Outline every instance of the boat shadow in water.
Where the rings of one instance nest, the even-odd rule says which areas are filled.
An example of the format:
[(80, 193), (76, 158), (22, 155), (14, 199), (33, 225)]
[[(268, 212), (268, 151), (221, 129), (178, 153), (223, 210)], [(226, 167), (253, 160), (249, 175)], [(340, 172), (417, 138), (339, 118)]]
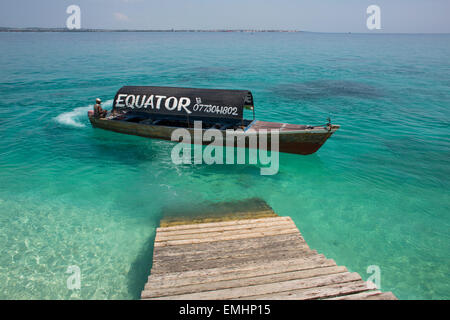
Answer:
[(89, 144), (89, 156), (95, 155), (95, 159), (104, 160), (130, 164), (134, 165), (139, 163), (157, 161), (163, 156), (168, 155), (170, 159), (170, 145), (164, 147), (164, 141), (153, 140), (130, 135), (122, 135), (117, 133), (100, 130), (93, 130)]
[[(268, 153), (268, 156), (271, 162), (263, 164), (258, 157), (256, 163), (250, 163), (248, 155), (248, 150), (245, 150), (245, 162), (241, 164), (237, 163), (236, 148), (235, 151), (235, 155), (233, 160), (233, 164), (225, 164), (226, 158), (223, 158), (222, 164), (183, 164), (177, 165), (182, 169), (192, 171), (201, 176), (214, 174), (217, 175), (222, 175), (225, 177), (230, 177), (230, 174), (243, 175), (265, 179), (278, 179), (286, 173), (294, 170), (295, 172), (309, 170), (316, 170), (319, 168), (325, 169), (326, 165), (317, 153), (305, 156), (299, 157), (297, 155), (285, 153)], [(261, 175), (261, 169), (269, 167), (278, 161), (278, 170), (274, 175)], [(278, 155), (278, 160), (274, 160)], [(194, 157), (192, 157), (193, 162)]]

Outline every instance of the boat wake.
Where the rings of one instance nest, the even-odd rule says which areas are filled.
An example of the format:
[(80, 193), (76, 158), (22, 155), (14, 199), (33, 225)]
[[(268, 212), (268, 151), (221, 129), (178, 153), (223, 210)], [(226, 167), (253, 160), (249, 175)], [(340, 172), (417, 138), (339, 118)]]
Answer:
[[(54, 118), (55, 121), (63, 125), (74, 127), (86, 127), (85, 121), (87, 118), (87, 112), (93, 109), (93, 104), (90, 105), (76, 108), (71, 111), (63, 113)], [(102, 103), (102, 108), (109, 110), (112, 106), (113, 100), (108, 100)]]

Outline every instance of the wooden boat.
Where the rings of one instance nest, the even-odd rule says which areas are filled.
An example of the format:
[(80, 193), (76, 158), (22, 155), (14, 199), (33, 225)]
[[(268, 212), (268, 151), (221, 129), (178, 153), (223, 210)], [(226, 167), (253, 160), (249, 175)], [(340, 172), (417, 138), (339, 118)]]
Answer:
[[(182, 128), (188, 130), (194, 137), (194, 125), (196, 121), (201, 121), (203, 134), (207, 129), (213, 128), (218, 129), (225, 137), (227, 130), (237, 130), (245, 136), (260, 135), (271, 130), (279, 130), (279, 152), (307, 155), (316, 152), (340, 126), (329, 123), (322, 126), (312, 126), (263, 121), (255, 120), (253, 97), (250, 91), (242, 90), (199, 89), (187, 88), (139, 86), (126, 86), (119, 89), (114, 99), (112, 112), (104, 118), (96, 117), (91, 110), (88, 114), (89, 119), (93, 127), (127, 134), (159, 139), (170, 140), (175, 129)], [(253, 120), (244, 119), (244, 109), (253, 110)], [(257, 148), (271, 149), (271, 136), (269, 132), (267, 145), (258, 145)], [(245, 147), (254, 147), (246, 138)], [(211, 142), (202, 142), (204, 144), (211, 144)]]

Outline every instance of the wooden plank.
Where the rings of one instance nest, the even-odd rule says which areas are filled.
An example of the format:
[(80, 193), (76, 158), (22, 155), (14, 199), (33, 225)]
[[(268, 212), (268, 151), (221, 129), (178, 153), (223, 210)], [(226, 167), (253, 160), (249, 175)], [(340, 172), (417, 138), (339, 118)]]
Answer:
[(173, 256), (195, 254), (199, 252), (218, 252), (219, 254), (222, 252), (228, 252), (238, 250), (258, 250), (261, 248), (265, 248), (275, 246), (280, 246), (281, 248), (288, 247), (295, 247), (301, 245), (307, 245), (303, 238), (299, 234), (293, 233), (292, 234), (276, 235), (261, 237), (250, 239), (242, 239), (223, 241), (194, 244), (174, 246), (156, 247), (154, 249), (154, 256), (156, 260), (158, 256)]
[(281, 217), (277, 216), (275, 217), (266, 218), (250, 219), (236, 220), (217, 222), (210, 223), (190, 224), (181, 225), (170, 227), (158, 227), (156, 231), (159, 233), (169, 233), (180, 232), (187, 233), (193, 230), (202, 230), (206, 231), (210, 229), (219, 229), (238, 228), (241, 226), (265, 225), (267, 224), (294, 223), (290, 217)]
[(196, 224), (186, 224), (169, 227), (161, 227), (157, 228), (156, 232), (161, 232), (179, 230), (193, 229), (206, 228), (216, 227), (229, 226), (234, 226), (242, 224), (263, 223), (268, 223), (276, 221), (292, 221), (291, 217), (282, 217), (276, 216), (276, 217), (249, 219), (236, 220), (217, 222), (206, 223)]
[(296, 247), (283, 249), (283, 248), (276, 249), (278, 248), (269, 248), (262, 250), (246, 250), (231, 252), (225, 252), (218, 255), (213, 252), (207, 253), (206, 254), (200, 253), (196, 255), (188, 255), (168, 256), (157, 259), (154, 260), (154, 264), (162, 264), (196, 262), (200, 261), (206, 262), (210, 260), (228, 259), (232, 260), (233, 259), (249, 258), (253, 258), (257, 259), (266, 256), (276, 257), (277, 255), (282, 256), (288, 255), (299, 256), (308, 255), (312, 253), (316, 253), (317, 252), (306, 247)]
[(271, 226), (267, 225), (259, 225), (254, 227), (252, 226), (248, 228), (227, 230), (222, 231), (208, 232), (200, 232), (184, 234), (177, 234), (165, 236), (160, 233), (157, 233), (154, 241), (159, 242), (175, 240), (202, 239), (206, 239), (218, 237), (231, 237), (235, 235), (248, 235), (256, 233), (267, 232), (280, 232), (284, 230), (297, 230), (294, 224), (288, 223), (290, 224), (284, 224)]
[(367, 285), (364, 281), (351, 281), (349, 282), (345, 282), (332, 284), (324, 286), (303, 289), (293, 290), (287, 292), (266, 294), (250, 296), (245, 297), (245, 299), (254, 300), (303, 300), (322, 299), (330, 297), (335, 297), (341, 295), (356, 293), (368, 290)]
[(270, 222), (255, 223), (243, 224), (235, 224), (226, 226), (212, 227), (203, 227), (201, 224), (197, 225), (199, 228), (184, 229), (178, 230), (162, 231), (158, 231), (157, 234), (161, 237), (168, 237), (180, 235), (199, 234), (197, 233), (207, 234), (211, 234), (215, 232), (222, 232), (240, 230), (248, 230), (254, 228), (268, 227), (281, 226), (287, 226), (291, 227), (296, 225), (291, 221), (286, 220), (277, 220)]
[(382, 292), (378, 290), (375, 290), (371, 291), (367, 291), (359, 293), (354, 294), (344, 295), (336, 297), (324, 299), (327, 300), (363, 300), (368, 298), (369, 297), (375, 296), (381, 294), (382, 294)]
[(152, 274), (165, 272), (167, 273), (188, 271), (191, 270), (199, 270), (216, 268), (225, 265), (235, 266), (236, 265), (249, 263), (254, 261), (256, 263), (266, 263), (272, 261), (281, 261), (317, 255), (317, 251), (309, 250), (311, 251), (299, 252), (284, 252), (267, 255), (257, 256), (259, 255), (249, 256), (218, 259), (213, 259), (202, 261), (178, 261), (178, 263), (165, 262), (155, 261), (151, 270)]
[(156, 274), (152, 272), (151, 276), (153, 280), (160, 279), (163, 281), (172, 280), (177, 280), (181, 278), (198, 277), (209, 277), (227, 274), (257, 270), (261, 270), (265, 269), (268, 270), (281, 269), (290, 266), (294, 268), (297, 266), (301, 266), (310, 262), (315, 263), (327, 260), (323, 255), (319, 254), (306, 257), (280, 261), (272, 261), (267, 263), (255, 262), (250, 262), (235, 266), (225, 265), (221, 267), (199, 270), (193, 270), (180, 272), (166, 273), (162, 273)]
[(274, 264), (272, 263), (259, 265), (259, 268), (244, 268), (230, 272), (225, 272), (217, 274), (207, 275), (193, 275), (191, 271), (183, 273), (178, 273), (176, 277), (173, 277), (174, 274), (151, 275), (148, 279), (146, 286), (145, 285), (146, 290), (152, 288), (165, 288), (192, 285), (231, 280), (242, 279), (261, 276), (274, 275), (282, 273), (294, 272), (304, 270), (336, 266), (336, 264), (332, 259), (306, 259), (300, 262), (302, 263), (284, 264)]
[(180, 216), (176, 217), (164, 218), (160, 221), (160, 227), (169, 227), (181, 225), (192, 224), (213, 223), (226, 221), (237, 220), (251, 219), (273, 217), (277, 217), (277, 214), (271, 210), (241, 211), (243, 212), (228, 212), (223, 215), (219, 215), (215, 212), (208, 215), (197, 216), (193, 219), (192, 216)]
[(317, 255), (317, 251), (308, 249), (307, 251), (281, 252), (272, 254), (257, 256), (231, 258), (218, 259), (203, 261), (189, 261), (191, 262), (178, 261), (178, 263), (168, 262), (154, 261), (151, 273), (173, 272), (179, 272), (191, 270), (196, 270), (216, 268), (225, 265), (233, 266), (252, 262), (257, 263), (265, 263), (276, 260), (276, 261), (287, 260), (315, 255)]
[(233, 299), (242, 298), (259, 295), (278, 293), (302, 288), (310, 288), (338, 283), (342, 283), (360, 280), (365, 286), (365, 283), (361, 281), (361, 277), (356, 273), (352, 273), (346, 272), (347, 273), (342, 273), (315, 277), (306, 279), (292, 280), (275, 283), (225, 289), (203, 292), (176, 295), (160, 297), (153, 299), (184, 300), (197, 300), (208, 299), (212, 300), (217, 299), (221, 300), (224, 299)]
[(178, 255), (174, 257), (172, 256), (159, 256), (154, 259), (155, 264), (176, 264), (181, 263), (185, 264), (190, 263), (201, 262), (205, 263), (210, 260), (227, 259), (231, 260), (241, 258), (249, 258), (253, 257), (256, 259), (262, 256), (268, 256), (275, 257), (282, 254), (284, 255), (301, 256), (312, 251), (312, 250), (305, 246), (288, 248), (278, 248), (276, 246), (257, 250), (239, 250), (223, 252), (219, 254), (212, 252), (199, 252), (198, 254)]
[(251, 286), (278, 282), (310, 278), (325, 275), (335, 274), (348, 272), (346, 268), (341, 266), (334, 266), (328, 267), (310, 269), (298, 271), (289, 272), (253, 277), (212, 282), (207, 283), (183, 286), (175, 286), (170, 288), (151, 285), (151, 281), (142, 293), (142, 298), (148, 298), (171, 295), (176, 295), (200, 292), (231, 288), (235, 288), (247, 286)]
[(392, 292), (387, 292), (374, 296), (370, 296), (365, 299), (366, 300), (398, 300)]
[(154, 246), (166, 246), (177, 245), (188, 244), (208, 242), (222, 241), (242, 239), (255, 238), (273, 235), (282, 234), (298, 233), (298, 231), (295, 227), (291, 229), (281, 230), (256, 232), (249, 234), (242, 234), (230, 236), (220, 236), (212, 238), (195, 239), (181, 240), (171, 240), (165, 241), (155, 242)]
[(160, 261), (164, 263), (167, 261), (172, 261), (175, 263), (180, 260), (185, 262), (198, 261), (202, 261), (219, 259), (228, 258), (236, 258), (252, 256), (259, 256), (263, 252), (289, 252), (287, 251), (296, 252), (294, 251), (301, 252), (311, 250), (310, 248), (305, 245), (300, 245), (286, 248), (282, 247), (277, 249), (276, 246), (269, 247), (265, 247), (257, 250), (250, 250), (246, 249), (242, 250), (218, 251), (220, 252), (208, 251), (200, 251), (197, 253), (191, 253), (184, 255), (180, 254), (175, 256), (159, 255), (155, 255), (153, 261)]
[(239, 256), (252, 255), (258, 252), (268, 251), (273, 250), (281, 250), (285, 251), (290, 250), (306, 250), (310, 249), (305, 243), (299, 242), (295, 242), (291, 244), (287, 243), (281, 246), (280, 243), (268, 244), (261, 245), (260, 247), (256, 248), (251, 247), (242, 249), (242, 250), (238, 247), (224, 248), (220, 250), (207, 250), (189, 251), (184, 254), (182, 252), (175, 254), (168, 252), (162, 252), (154, 254), (154, 261), (160, 260), (175, 259), (202, 260), (200, 259), (213, 259), (220, 258), (226, 256)]

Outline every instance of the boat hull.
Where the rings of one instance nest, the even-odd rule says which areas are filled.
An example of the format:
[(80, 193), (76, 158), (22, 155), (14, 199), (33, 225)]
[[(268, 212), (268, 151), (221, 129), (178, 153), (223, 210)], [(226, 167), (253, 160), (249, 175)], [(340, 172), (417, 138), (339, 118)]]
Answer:
[[(256, 121), (255, 125), (251, 126), (244, 134), (247, 136), (255, 135), (260, 136), (263, 128), (267, 128), (267, 130), (279, 128), (279, 152), (306, 155), (315, 153), (325, 142), (340, 126), (335, 125), (327, 127), (314, 127), (307, 129), (297, 129), (288, 127), (284, 124), (268, 122)], [(125, 134), (177, 142), (170, 139), (174, 130), (179, 129), (176, 127), (163, 126), (157, 125), (143, 124), (102, 118), (88, 117), (93, 127)], [(271, 136), (269, 132), (267, 135), (267, 142), (266, 146), (258, 144), (257, 148), (271, 150)], [(250, 139), (245, 139), (245, 148), (251, 148), (255, 146), (249, 143)], [(194, 128), (184, 128), (190, 132), (192, 137), (194, 137)], [(209, 141), (202, 141), (201, 144), (208, 145), (212, 143)], [(225, 131), (221, 131), (225, 138)], [(292, 127), (296, 125), (287, 125)], [(203, 129), (203, 133), (207, 130)]]

